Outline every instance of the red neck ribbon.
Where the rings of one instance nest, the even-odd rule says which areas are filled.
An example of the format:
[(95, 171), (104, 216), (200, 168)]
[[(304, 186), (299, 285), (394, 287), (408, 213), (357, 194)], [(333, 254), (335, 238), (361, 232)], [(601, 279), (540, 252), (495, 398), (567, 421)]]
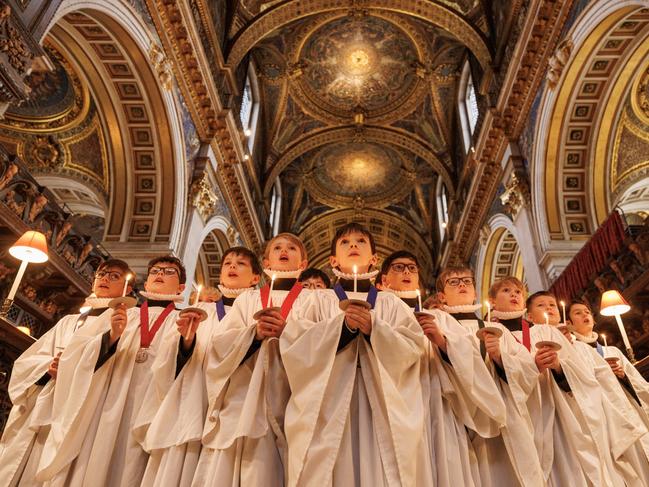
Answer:
[(140, 308), (140, 344), (141, 348), (148, 348), (153, 340), (157, 332), (166, 318), (175, 308), (175, 303), (169, 303), (163, 312), (158, 317), (151, 328), (149, 328), (148, 302), (145, 301)]
[[(295, 301), (303, 288), (299, 282), (296, 282), (290, 290), (281, 307), (281, 315), (285, 321)], [(270, 290), (269, 285), (265, 285), (260, 291), (262, 306), (265, 309), (270, 306), (272, 307), (272, 299), (270, 295)]]

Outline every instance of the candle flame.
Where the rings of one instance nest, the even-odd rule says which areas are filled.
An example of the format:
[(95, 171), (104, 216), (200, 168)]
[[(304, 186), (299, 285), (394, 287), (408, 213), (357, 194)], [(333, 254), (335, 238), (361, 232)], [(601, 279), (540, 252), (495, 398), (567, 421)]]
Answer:
[(131, 280), (132, 278), (132, 274), (128, 273), (127, 275), (126, 273), (125, 281), (127, 282)]
[(416, 293), (418, 297), (421, 296), (421, 293), (419, 289), (416, 289)]
[(485, 302), (486, 307), (489, 308), (490, 308), (490, 303), (487, 299)]
[(565, 302), (563, 300), (561, 301), (560, 302), (561, 306), (565, 306)]
[(276, 274), (272, 274), (271, 279), (273, 282), (276, 278)]
[(353, 274), (357, 274), (357, 265), (353, 265)]

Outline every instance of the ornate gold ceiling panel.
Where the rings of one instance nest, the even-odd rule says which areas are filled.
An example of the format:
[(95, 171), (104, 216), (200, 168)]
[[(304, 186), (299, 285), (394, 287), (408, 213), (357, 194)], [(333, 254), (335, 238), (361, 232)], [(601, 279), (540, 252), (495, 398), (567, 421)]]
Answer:
[(483, 33), (470, 22), (465, 16), (446, 6), (435, 2), (424, 2), (417, 0), (375, 0), (349, 3), (336, 0), (289, 0), (265, 11), (240, 31), (235, 38), (226, 62), (231, 66), (238, 66), (245, 55), (260, 41), (274, 31), (283, 27), (296, 20), (323, 13), (334, 11), (362, 11), (371, 13), (375, 11), (388, 11), (401, 13), (430, 22), (446, 31), (472, 51), (486, 72), (490, 72), (491, 54)]
[(269, 195), (276, 178), (295, 159), (312, 150), (325, 145), (351, 141), (358, 143), (369, 142), (392, 145), (408, 151), (425, 161), (442, 177), (451, 197), (454, 193), (454, 185), (448, 170), (431, 149), (424, 143), (406, 132), (391, 128), (366, 126), (360, 127), (348, 126), (319, 131), (314, 134), (301, 139), (287, 149), (277, 160), (271, 168), (265, 180), (264, 195)]
[[(363, 206), (375, 207), (384, 207), (395, 201), (399, 201), (412, 191), (412, 182), (416, 176), (415, 170), (403, 154), (388, 146), (365, 142), (361, 143), (349, 142), (328, 145), (312, 156), (311, 166), (304, 175), (305, 185), (315, 200), (334, 208), (356, 207), (362, 199)], [(303, 157), (309, 161), (309, 153)]]

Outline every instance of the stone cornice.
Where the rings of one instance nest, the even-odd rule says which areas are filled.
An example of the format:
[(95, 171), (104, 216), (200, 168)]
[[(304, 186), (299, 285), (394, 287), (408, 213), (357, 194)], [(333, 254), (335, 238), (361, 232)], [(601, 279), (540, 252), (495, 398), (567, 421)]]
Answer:
[[(501, 95), (495, 108), (490, 110), (490, 116), (486, 117), (477, 142), (475, 158), (479, 163), (462, 214), (462, 218), (453, 229), (453, 239), (447, 244), (450, 246), (444, 254), (442, 265), (451, 263), (467, 262), (479, 235), (479, 231), (497, 191), (502, 174), (500, 160), (509, 141), (518, 138), (523, 130), (537, 91), (545, 76), (545, 66), (560, 40), (559, 35), (574, 0), (536, 0), (528, 10), (528, 14), (511, 58), (511, 63), (500, 91)], [(507, 59), (502, 65), (507, 65)]]
[(166, 51), (171, 54), (173, 70), (201, 140), (210, 142), (219, 159), (217, 173), (225, 196), (233, 212), (234, 219), (246, 244), (253, 248), (259, 248), (263, 237), (253, 203), (249, 195), (248, 185), (243, 171), (236, 169), (243, 157), (242, 142), (235, 123), (227, 119), (233, 117), (223, 105), (218, 93), (217, 85), (211, 74), (201, 69), (207, 66), (208, 62), (198, 37), (197, 29), (185, 3), (174, 0), (145, 0), (149, 9)]

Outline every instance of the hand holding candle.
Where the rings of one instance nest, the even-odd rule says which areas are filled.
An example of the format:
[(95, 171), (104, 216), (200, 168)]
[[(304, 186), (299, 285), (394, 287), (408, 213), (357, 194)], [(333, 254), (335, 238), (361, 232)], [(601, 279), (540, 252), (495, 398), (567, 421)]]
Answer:
[(127, 273), (125, 279), (125, 281), (123, 289), (121, 296), (125, 298), (126, 294), (128, 287), (130, 279), (132, 279), (132, 275), (129, 273)]

